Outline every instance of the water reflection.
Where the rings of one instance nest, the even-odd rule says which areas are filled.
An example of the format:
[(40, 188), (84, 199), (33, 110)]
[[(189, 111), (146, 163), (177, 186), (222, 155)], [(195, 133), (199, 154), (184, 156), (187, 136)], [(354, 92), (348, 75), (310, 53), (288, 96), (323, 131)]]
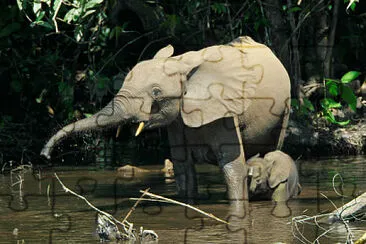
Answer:
[[(293, 199), (285, 204), (275, 204), (270, 201), (243, 203), (241, 210), (231, 208), (225, 199), (226, 189), (222, 175), (216, 167), (198, 166), (200, 193), (199, 208), (220, 218), (231, 221), (230, 225), (222, 224), (183, 207), (165, 204), (142, 202), (128, 220), (137, 228), (151, 229), (158, 233), (160, 243), (268, 243), (280, 242), (289, 243), (314, 242), (320, 235), (319, 243), (328, 243), (345, 242), (348, 234), (344, 224), (340, 223), (332, 225), (315, 225), (314, 221), (291, 224), (292, 217), (303, 215), (311, 216), (335, 210), (330, 200), (338, 207), (366, 189), (366, 157), (355, 158), (301, 161), (299, 165), (300, 181), (304, 189), (297, 199)], [(23, 172), (21, 176), (8, 174), (0, 176), (0, 242), (8, 243), (23, 239), (26, 243), (61, 242), (96, 242), (98, 238), (95, 233), (96, 214), (82, 201), (64, 192), (53, 176), (53, 171), (44, 171), (36, 176), (29, 172)], [(117, 218), (122, 219), (133, 204), (128, 198), (140, 196), (139, 190), (151, 187), (151, 192), (168, 197), (175, 198), (175, 183), (166, 184), (163, 172), (155, 171), (162, 166), (150, 167), (151, 173), (125, 178), (113, 171), (91, 171), (87, 169), (64, 170), (60, 168), (54, 170), (68, 187), (84, 196), (97, 207), (112, 214)], [(362, 235), (366, 228), (365, 222), (349, 223), (355, 239)], [(338, 172), (343, 178), (335, 178), (335, 189), (344, 196), (339, 196), (333, 189), (332, 179)], [(328, 199), (322, 197), (321, 193), (326, 195)]]

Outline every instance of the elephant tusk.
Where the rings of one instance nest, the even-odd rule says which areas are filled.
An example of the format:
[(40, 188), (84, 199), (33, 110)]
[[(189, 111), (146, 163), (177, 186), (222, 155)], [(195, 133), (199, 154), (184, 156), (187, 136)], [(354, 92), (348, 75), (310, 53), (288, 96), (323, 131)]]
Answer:
[(144, 127), (144, 122), (140, 122), (140, 123), (136, 131), (135, 135), (136, 137), (140, 134)]
[(253, 168), (250, 167), (249, 169), (248, 176), (253, 176), (253, 170), (254, 172)]

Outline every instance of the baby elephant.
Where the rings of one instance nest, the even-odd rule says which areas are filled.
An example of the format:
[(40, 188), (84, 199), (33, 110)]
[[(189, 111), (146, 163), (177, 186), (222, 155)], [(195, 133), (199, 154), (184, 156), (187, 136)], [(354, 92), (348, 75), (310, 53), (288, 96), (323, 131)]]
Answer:
[(295, 163), (291, 157), (281, 151), (277, 150), (278, 151), (269, 152), (262, 159), (258, 154), (247, 161), (248, 166), (249, 186), (249, 199), (254, 200), (267, 200), (271, 199), (277, 202), (287, 201), (289, 198), (297, 196), (301, 190), (298, 173)]

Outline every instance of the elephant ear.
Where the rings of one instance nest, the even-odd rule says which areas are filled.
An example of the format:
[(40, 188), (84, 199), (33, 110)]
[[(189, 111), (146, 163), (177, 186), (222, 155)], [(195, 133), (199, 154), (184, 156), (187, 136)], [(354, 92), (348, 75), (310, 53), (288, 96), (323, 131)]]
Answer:
[(233, 43), (225, 46), (215, 46), (209, 47), (197, 52), (191, 52), (182, 55), (182, 59), (183, 63), (201, 63), (194, 73), (189, 76), (185, 86), (186, 90), (183, 99), (181, 114), (185, 124), (190, 127), (199, 127), (218, 119), (226, 117), (232, 117), (244, 113), (251, 104), (251, 98), (255, 95), (258, 84), (262, 81), (264, 73), (263, 66), (258, 56), (265, 57), (269, 49), (265, 46), (246, 39), (239, 39), (239, 42), (245, 42), (247, 45), (238, 45)]
[(270, 188), (274, 188), (278, 186), (281, 183), (287, 181), (290, 174), (291, 169), (288, 165), (281, 163), (281, 160), (276, 159), (273, 154), (269, 153), (264, 156), (264, 158), (267, 163), (273, 165), (270, 169), (268, 183), (270, 187)]
[(161, 49), (155, 54), (154, 59), (168, 58), (172, 56), (174, 52), (174, 49), (172, 45), (169, 45)]

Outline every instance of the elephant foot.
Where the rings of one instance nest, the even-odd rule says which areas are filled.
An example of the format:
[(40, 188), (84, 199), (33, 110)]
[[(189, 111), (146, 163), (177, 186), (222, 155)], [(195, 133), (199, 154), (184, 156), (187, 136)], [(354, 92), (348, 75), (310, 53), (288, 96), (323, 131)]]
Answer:
[(282, 218), (291, 216), (291, 209), (288, 207), (287, 202), (288, 201), (280, 201), (278, 202), (274, 202), (274, 206), (271, 212), (272, 215), (279, 218)]

